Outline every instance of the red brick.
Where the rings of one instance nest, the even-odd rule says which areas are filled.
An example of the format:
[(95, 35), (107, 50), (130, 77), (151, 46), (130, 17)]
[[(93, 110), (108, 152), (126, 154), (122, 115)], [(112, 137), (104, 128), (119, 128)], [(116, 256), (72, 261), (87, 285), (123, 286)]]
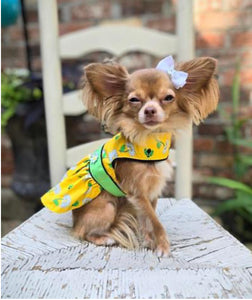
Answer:
[(221, 84), (225, 85), (226, 86), (230, 86), (232, 85), (235, 73), (235, 69), (229, 69), (231, 70), (223, 71), (220, 75), (220, 80)]
[(242, 0), (227, 0), (224, 2), (224, 6), (223, 8), (227, 10), (237, 9), (241, 8), (241, 6), (244, 1)]
[[(252, 81), (252, 69), (242, 70), (240, 74), (241, 87), (240, 92), (240, 99), (241, 103), (248, 104), (250, 103), (250, 97)], [(232, 70), (223, 71), (219, 76), (219, 82), (222, 86), (222, 90), (224, 85), (227, 90), (232, 88), (230, 87), (232, 86), (235, 73), (235, 70), (231, 69)], [(230, 93), (230, 97), (225, 99), (230, 102), (232, 98)], [(221, 93), (220, 97), (225, 101), (224, 97)]]
[(198, 157), (197, 162), (199, 167), (206, 167), (217, 168), (219, 169), (231, 167), (233, 164), (233, 156), (231, 155), (226, 155), (208, 154), (202, 154)]
[(16, 59), (11, 58), (13, 59), (9, 59), (8, 63), (8, 67), (11, 68), (27, 68), (27, 64), (24, 56), (22, 59), (14, 58)]
[(106, 1), (102, 1), (92, 4), (85, 4), (73, 6), (71, 10), (71, 16), (72, 20), (79, 20), (83, 21), (88, 19), (90, 20), (97, 19), (101, 19), (110, 17), (108, 13), (107, 8)]
[(28, 10), (27, 9), (26, 15), (28, 24), (29, 23), (38, 23), (38, 10), (34, 9), (30, 10), (32, 9)]
[(220, 10), (222, 7), (222, 0), (210, 0), (212, 1), (206, 0), (196, 0), (195, 3), (195, 11), (198, 12), (208, 12), (212, 10)]
[(17, 41), (18, 40), (22, 40), (24, 37), (23, 33), (22, 28), (21, 28), (17, 26), (11, 26), (11, 27), (4, 30), (7, 30), (11, 40)]
[(41, 57), (33, 57), (32, 62), (32, 66), (34, 71), (40, 71), (42, 67), (41, 66)]
[(233, 153), (233, 147), (228, 141), (222, 140), (224, 141), (216, 141), (216, 152), (219, 153), (225, 154), (226, 153)]
[(35, 45), (31, 45), (30, 47), (32, 59), (35, 57), (40, 57), (40, 45), (38, 44), (33, 44)]
[(14, 166), (10, 164), (2, 164), (1, 169), (1, 174), (4, 175), (8, 175), (12, 174), (14, 170)]
[(4, 149), (2, 146), (1, 149), (2, 147), (1, 152), (1, 160), (2, 164), (13, 164), (13, 154), (11, 149)]
[(214, 32), (199, 32), (196, 37), (196, 48), (219, 48), (224, 46), (224, 41), (225, 37), (224, 33)]
[[(162, 13), (163, 5), (163, 4), (165, 0), (158, 0), (152, 1), (144, 0), (143, 3), (145, 11), (144, 10), (145, 15), (147, 13), (157, 14), (161, 14)], [(172, 7), (171, 8), (172, 10)]]
[(18, 60), (24, 61), (25, 57), (25, 50), (23, 46), (6, 46), (2, 44), (2, 63), (5, 59), (9, 59), (11, 60), (16, 59), (20, 59)]
[(87, 22), (69, 23), (61, 23), (59, 26), (59, 35), (63, 35), (68, 33), (83, 29), (85, 29), (94, 25), (94, 22), (88, 21)]
[(250, 66), (248, 65), (252, 66), (252, 51), (250, 50), (251, 51), (247, 50), (249, 51), (243, 51), (245, 52), (241, 53), (241, 64), (244, 66)]
[(198, 128), (198, 133), (202, 135), (214, 136), (219, 135), (223, 135), (224, 133), (224, 124), (206, 124), (202, 123)]
[[(246, 147), (240, 146), (239, 149), (239, 153), (241, 153), (245, 155), (249, 155), (252, 156), (252, 149), (250, 147)], [(249, 138), (251, 141), (251, 137), (252, 135), (250, 135)]]
[[(1, 174), (4, 175), (8, 174), (12, 174), (14, 169), (14, 161), (13, 154), (12, 150), (11, 145), (5, 142), (6, 138), (5, 136), (1, 144)], [(7, 142), (9, 142), (8, 140), (7, 138)]]
[[(251, 10), (244, 10), (240, 13), (241, 19), (240, 17), (241, 24), (240, 22), (241, 27), (245, 29), (250, 30), (252, 26), (252, 15)], [(252, 4), (252, 1), (250, 0), (251, 2)]]
[(70, 116), (66, 117), (66, 125), (67, 141), (68, 147), (72, 147), (77, 145), (81, 143), (84, 143), (101, 138), (101, 128), (99, 122), (94, 119), (88, 120), (87, 121), (88, 116), (85, 120), (83, 120), (83, 116), (73, 117), (68, 117)]
[(220, 89), (220, 103), (226, 102), (231, 103), (231, 88), (228, 86), (222, 86), (221, 84)]
[(5, 188), (9, 188), (11, 184), (12, 180), (12, 176), (10, 175), (2, 175), (1, 178), (1, 187)]
[(28, 29), (29, 41), (30, 45), (32, 45), (37, 44), (40, 40), (40, 33), (38, 25), (34, 25), (36, 26), (29, 26)]
[(234, 172), (232, 168), (228, 168), (216, 170), (215, 169), (214, 176), (220, 177), (223, 177), (231, 179), (234, 179)]
[[(240, 107), (239, 112), (239, 116), (243, 118), (246, 118), (252, 120), (252, 106), (242, 106), (244, 107)], [(250, 125), (247, 123), (251, 129), (251, 123)]]
[(58, 4), (62, 4), (69, 3), (69, 2), (76, 3), (76, 0), (57, 0)]
[[(11, 43), (15, 43), (20, 40), (24, 41), (24, 36), (23, 29), (20, 27), (16, 26), (12, 26), (9, 28), (7, 28), (7, 32), (9, 35), (10, 41)], [(38, 24), (28, 24), (28, 29), (29, 43), (32, 44), (35, 42), (33, 41), (38, 42), (39, 40), (39, 29)]]
[(227, 0), (224, 2), (224, 6), (223, 8), (227, 10), (239, 9), (243, 9), (243, 10), (245, 9), (252, 8), (252, 1), (250, 0)]
[(232, 28), (238, 25), (239, 25), (240, 20), (238, 11), (217, 11), (213, 12), (211, 11), (209, 12), (205, 13), (200, 13), (195, 16), (195, 21), (196, 29), (200, 32), (205, 30), (220, 29), (224, 30)]
[(244, 183), (246, 183), (251, 186), (252, 182), (251, 177), (252, 179), (252, 168), (250, 168), (246, 173), (246, 175), (245, 173), (242, 179), (244, 180)]
[(155, 14), (159, 13), (159, 15), (162, 11), (163, 0), (148, 1), (146, 0), (135, 0), (133, 1), (123, 0), (121, 1), (122, 9), (122, 14), (124, 17), (127, 16), (137, 15), (155, 13)]
[(197, 183), (202, 182), (206, 182), (206, 178), (213, 175), (213, 170), (210, 168), (199, 168), (195, 169), (194, 167), (192, 179), (194, 183), (199, 182)]
[(208, 152), (213, 150), (214, 145), (214, 141), (213, 139), (201, 138), (196, 138), (198, 139), (194, 139), (194, 151), (198, 152), (201, 151), (206, 151)]
[[(241, 31), (239, 32), (233, 33), (231, 36), (231, 43), (232, 47), (239, 47), (237, 48), (244, 47), (252, 47), (252, 31), (242, 32)], [(252, 19), (252, 16), (251, 17)]]
[[(218, 69), (220, 74), (223, 70), (231, 69), (229, 68), (235, 68), (235, 66), (237, 58), (241, 58), (241, 54), (239, 50), (240, 49), (228, 49), (230, 50), (221, 53), (217, 53), (213, 56), (218, 60)], [(241, 62), (242, 64), (243, 66), (243, 62)]]
[(241, 70), (241, 83), (244, 85), (252, 85), (252, 67), (251, 69)]
[[(250, 69), (241, 70), (240, 73), (241, 90), (243, 90), (244, 89), (246, 85), (251, 85), (252, 83), (252, 68)], [(229, 86), (232, 86), (233, 81), (235, 73), (235, 70), (233, 69), (229, 69), (231, 70), (223, 71), (220, 75), (220, 80), (221, 84)], [(242, 97), (241, 100), (244, 100)], [(246, 92), (245, 90), (244, 92)]]
[(1, 147), (2, 151), (7, 150), (8, 150), (12, 149), (12, 146), (11, 141), (8, 135), (6, 134), (8, 133), (2, 132), (1, 141)]
[(197, 184), (197, 183), (193, 185), (193, 198), (198, 198), (203, 199), (205, 198), (213, 200), (217, 199), (219, 200), (223, 200), (228, 199), (233, 196), (233, 191), (229, 189), (221, 187), (222, 186), (207, 184), (201, 184), (203, 183)]
[(241, 7), (244, 9), (245, 8), (252, 8), (252, 1), (250, 0), (243, 0), (242, 3)]
[(145, 25), (150, 28), (167, 32), (171, 32), (174, 33), (175, 31), (175, 19), (174, 17), (168, 18), (164, 18), (160, 17), (162, 18), (152, 19), (148, 20)]

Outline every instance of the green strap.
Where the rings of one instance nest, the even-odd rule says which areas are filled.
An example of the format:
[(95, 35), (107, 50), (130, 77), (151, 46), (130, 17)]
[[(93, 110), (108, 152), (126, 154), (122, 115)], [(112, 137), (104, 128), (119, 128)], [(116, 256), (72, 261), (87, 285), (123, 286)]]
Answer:
[(104, 168), (102, 162), (102, 154), (103, 146), (102, 146), (93, 154), (90, 160), (90, 172), (92, 176), (97, 183), (102, 186), (103, 189), (107, 191), (111, 194), (115, 196), (120, 197), (125, 196), (125, 194), (117, 185), (108, 174)]

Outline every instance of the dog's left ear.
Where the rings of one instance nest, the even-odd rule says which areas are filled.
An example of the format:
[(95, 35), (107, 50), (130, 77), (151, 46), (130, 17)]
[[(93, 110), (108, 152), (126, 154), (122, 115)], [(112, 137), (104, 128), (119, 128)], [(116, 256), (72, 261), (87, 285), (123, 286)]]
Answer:
[(199, 58), (196, 58), (186, 62), (178, 64), (176, 68), (178, 70), (183, 71), (188, 73), (188, 77), (186, 83), (184, 87), (178, 90), (178, 104), (182, 110), (190, 114), (195, 124), (198, 124), (217, 108), (219, 97), (219, 89), (217, 81), (214, 76), (215, 74), (217, 62), (215, 59), (208, 57), (203, 57)]

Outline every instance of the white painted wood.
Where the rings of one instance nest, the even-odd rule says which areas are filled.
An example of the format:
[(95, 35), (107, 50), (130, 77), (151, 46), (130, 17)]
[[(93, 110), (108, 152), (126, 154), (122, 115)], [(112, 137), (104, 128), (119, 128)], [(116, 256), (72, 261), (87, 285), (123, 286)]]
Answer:
[(61, 69), (59, 57), (59, 47), (57, 38), (58, 34), (57, 4), (56, 0), (39, 0), (39, 16), (40, 32), (42, 57), (43, 79), (43, 84), (45, 104), (48, 145), (50, 172), (51, 184), (54, 185), (60, 180), (65, 171), (65, 154), (66, 144), (64, 119), (62, 111), (62, 92)]
[[(186, 197), (191, 198), (192, 196), (192, 127), (191, 127), (183, 134), (178, 135), (176, 139), (176, 163), (177, 161), (176, 177), (175, 196), (178, 200)], [(192, 59), (194, 56), (194, 37), (193, 14), (193, 0), (179, 0), (177, 3), (177, 22), (176, 26), (178, 39), (177, 40), (177, 47), (178, 53), (177, 57), (178, 61), (184, 61)]]
[(83, 30), (80, 30), (60, 37), (60, 56), (64, 59), (71, 59), (78, 58), (83, 55), (97, 51), (103, 51), (108, 52), (118, 57), (132, 51), (141, 51), (159, 57), (165, 56), (168, 54), (175, 54), (177, 50), (177, 39), (175, 35), (170, 34), (146, 28), (123, 25), (119, 25), (115, 26), (111, 25), (101, 25)]
[(102, 139), (87, 143), (74, 147), (67, 149), (67, 167), (71, 167), (74, 165), (84, 157), (92, 153), (105, 143), (105, 142), (109, 140), (109, 138), (104, 138), (106, 139)]
[(82, 114), (86, 112), (87, 110), (82, 101), (82, 95), (81, 90), (76, 90), (78, 91), (74, 91), (64, 94), (63, 97), (63, 114), (67, 116), (77, 116)]
[(131, 251), (118, 247), (97, 247), (92, 244), (75, 239), (71, 234), (72, 219), (70, 213), (58, 215), (43, 209), (2, 239), (2, 298), (127, 298), (248, 298), (252, 298), (252, 257), (251, 252), (213, 220), (190, 200), (186, 199), (179, 201), (172, 199), (160, 199), (157, 208), (157, 213), (169, 236), (171, 243), (171, 256), (167, 258), (158, 258), (152, 251), (144, 249), (136, 251)]
[(169, 154), (169, 159), (171, 162), (173, 167), (176, 167), (177, 166), (176, 161), (176, 151), (174, 149), (170, 149)]

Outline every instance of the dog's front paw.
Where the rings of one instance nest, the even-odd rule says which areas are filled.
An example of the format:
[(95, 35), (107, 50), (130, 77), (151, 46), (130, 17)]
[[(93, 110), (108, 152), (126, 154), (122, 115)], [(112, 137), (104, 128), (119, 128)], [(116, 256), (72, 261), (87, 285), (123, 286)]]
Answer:
[(165, 239), (162, 239), (162, 241), (159, 241), (155, 250), (155, 254), (156, 253), (158, 257), (168, 257), (170, 253), (170, 244), (167, 238), (163, 238)]

